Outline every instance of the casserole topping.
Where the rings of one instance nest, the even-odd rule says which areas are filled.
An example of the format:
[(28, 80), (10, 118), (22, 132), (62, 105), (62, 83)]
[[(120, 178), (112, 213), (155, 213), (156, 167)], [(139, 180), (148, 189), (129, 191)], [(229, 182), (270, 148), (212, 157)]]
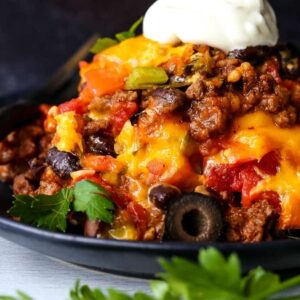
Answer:
[[(103, 238), (143, 240), (158, 240), (167, 239), (193, 241), (218, 240), (252, 242), (274, 238), (282, 231), (300, 228), (299, 167), (298, 145), (300, 144), (299, 107), (300, 100), (299, 63), (292, 51), (283, 46), (268, 47), (262, 46), (227, 52), (205, 45), (183, 44), (160, 44), (143, 36), (133, 37), (136, 27), (116, 36), (116, 40), (99, 40), (92, 51), (101, 50), (90, 63), (81, 61), (80, 68), (81, 79), (78, 97), (54, 107), (41, 106), (42, 116), (40, 120), (9, 135), (0, 145), (0, 179), (13, 183), (16, 199), (10, 213), (21, 221), (51, 229), (65, 230)], [(28, 218), (30, 206), (34, 213)], [(53, 206), (44, 207), (52, 200)], [(57, 206), (62, 213), (57, 215)], [(234, 1), (224, 1), (233, 5)]]

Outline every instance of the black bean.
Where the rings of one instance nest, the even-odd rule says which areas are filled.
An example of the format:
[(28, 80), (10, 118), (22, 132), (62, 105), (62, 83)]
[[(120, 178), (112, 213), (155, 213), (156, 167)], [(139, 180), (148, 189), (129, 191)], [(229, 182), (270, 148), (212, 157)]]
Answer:
[(109, 155), (116, 158), (116, 154), (114, 148), (114, 139), (111, 137), (100, 134), (95, 134), (86, 137), (86, 145), (88, 149), (88, 151), (98, 154), (103, 155)]
[(175, 200), (179, 197), (181, 193), (179, 189), (171, 185), (161, 184), (160, 184), (151, 188), (149, 192), (149, 198), (152, 203), (157, 207), (161, 209), (166, 209), (170, 202)]
[(53, 170), (59, 177), (64, 178), (68, 178), (72, 172), (79, 170), (81, 167), (79, 163), (79, 158), (75, 155), (69, 152), (59, 151), (56, 147), (49, 149), (48, 155), (46, 159), (46, 162), (51, 166)]
[(256, 47), (248, 47), (245, 49), (238, 49), (231, 51), (228, 53), (228, 57), (233, 58), (241, 59), (241, 60), (250, 62), (255, 64), (259, 63), (263, 61), (272, 54), (277, 51), (277, 48), (273, 47), (262, 46), (258, 46)]
[(185, 93), (178, 89), (172, 88), (157, 88), (150, 93), (147, 99), (147, 100), (142, 103), (143, 108), (148, 108), (146, 107), (154, 108), (157, 113), (169, 113), (181, 108), (187, 103), (187, 99)]

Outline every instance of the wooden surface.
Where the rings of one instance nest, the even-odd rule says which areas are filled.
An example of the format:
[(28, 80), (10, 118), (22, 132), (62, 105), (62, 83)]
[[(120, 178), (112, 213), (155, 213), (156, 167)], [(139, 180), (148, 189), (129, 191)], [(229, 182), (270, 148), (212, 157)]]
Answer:
[[(149, 291), (148, 286), (148, 281), (144, 280), (122, 277), (88, 270), (59, 261), (55, 260), (12, 243), (0, 238), (0, 295), (8, 294), (13, 295), (16, 290), (21, 290), (32, 296), (36, 300), (64, 300), (68, 299), (68, 294), (70, 289), (78, 278), (83, 283), (90, 285), (92, 287), (98, 287), (104, 290), (110, 287), (113, 287), (129, 293), (132, 293), (138, 290)], [(290, 296), (300, 293), (300, 286), (284, 296)]]
[(105, 289), (109, 287), (113, 287), (131, 293), (137, 290), (147, 291), (148, 284), (146, 280), (142, 280), (116, 276), (88, 270), (81, 268), (55, 260), (35, 252), (29, 250), (0, 238), (0, 295), (7, 294), (12, 295), (17, 290), (21, 290), (29, 294), (36, 300), (66, 300), (70, 289), (78, 278), (80, 281), (93, 287), (99, 287)]

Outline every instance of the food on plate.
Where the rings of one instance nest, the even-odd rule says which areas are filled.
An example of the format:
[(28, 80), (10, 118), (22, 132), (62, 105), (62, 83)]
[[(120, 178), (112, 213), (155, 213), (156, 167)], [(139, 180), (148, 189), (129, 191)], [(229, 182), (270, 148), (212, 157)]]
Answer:
[[(267, 1), (201, 0), (158, 0), (146, 14), (144, 22), (144, 34), (136, 37), (135, 33), (142, 20), (137, 21), (129, 30), (118, 34), (113, 38), (100, 38), (91, 50), (96, 54), (91, 62), (80, 62), (79, 96), (57, 106), (40, 105), (41, 118), (29, 125), (12, 132), (0, 144), (0, 179), (12, 183), (15, 199), (10, 214), (17, 220), (47, 229), (79, 233), (92, 237), (134, 240), (151, 240), (255, 242), (277, 238), (292, 229), (300, 229), (300, 157), (298, 149), (300, 142), (300, 97), (299, 60), (291, 48), (277, 44), (278, 34), (274, 12)], [(180, 16), (184, 22), (175, 23)], [(162, 20), (164, 15), (169, 22)]]

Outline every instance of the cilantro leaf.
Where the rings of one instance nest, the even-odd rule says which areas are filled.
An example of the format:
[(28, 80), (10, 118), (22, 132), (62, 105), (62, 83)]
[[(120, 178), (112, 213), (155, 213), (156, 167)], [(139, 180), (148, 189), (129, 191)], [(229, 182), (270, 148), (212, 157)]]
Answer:
[(74, 187), (74, 210), (80, 212), (85, 212), (89, 219), (93, 221), (100, 220), (106, 223), (112, 223), (113, 219), (114, 203), (110, 200), (110, 196), (107, 191), (100, 186), (88, 180), (84, 180), (77, 183)]
[(68, 213), (70, 209), (70, 205), (73, 195), (73, 189), (61, 189), (57, 194), (53, 195), (16, 195), (13, 203), (13, 207), (8, 211), (12, 216), (20, 218), (20, 221), (29, 224), (33, 225), (53, 231), (58, 230), (65, 232), (67, 225), (66, 218)]
[(136, 21), (130, 28), (128, 31), (121, 32), (116, 34), (115, 36), (118, 41), (121, 42), (127, 39), (134, 37), (136, 35), (136, 31), (140, 25), (141, 25), (143, 21), (143, 17), (142, 17)]
[(106, 49), (116, 45), (120, 42), (133, 37), (136, 36), (136, 31), (143, 21), (143, 17), (142, 17), (136, 21), (130, 28), (128, 31), (125, 31), (115, 34), (115, 39), (114, 39), (107, 37), (97, 39), (97, 40), (91, 49), (90, 52), (94, 54), (97, 54)]
[(119, 43), (115, 40), (111, 38), (105, 37), (106, 38), (101, 38), (97, 39), (97, 40), (91, 49), (90, 52), (96, 54), (100, 52), (117, 44)]

